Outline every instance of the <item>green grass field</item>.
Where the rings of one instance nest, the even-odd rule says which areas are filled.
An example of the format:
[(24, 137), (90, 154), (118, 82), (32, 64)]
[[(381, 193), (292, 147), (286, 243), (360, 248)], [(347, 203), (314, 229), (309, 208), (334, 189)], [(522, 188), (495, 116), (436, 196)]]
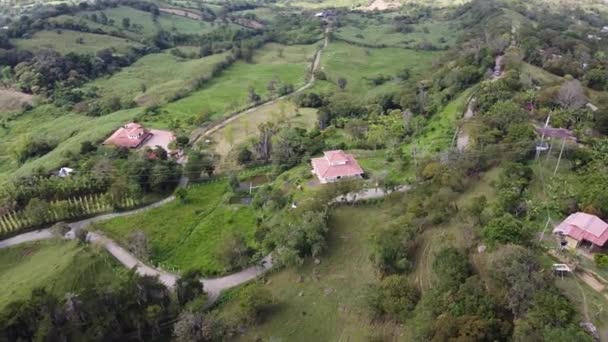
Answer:
[(206, 275), (220, 274), (225, 272), (224, 266), (216, 254), (224, 239), (235, 233), (243, 234), (251, 247), (255, 247), (253, 240), (253, 234), (255, 230), (255, 212), (251, 207), (227, 204), (230, 194), (227, 182), (223, 181), (201, 185), (194, 185), (189, 188), (187, 202), (174, 201), (164, 206), (140, 214), (118, 218), (95, 225), (94, 229), (100, 229), (120, 243), (125, 243), (128, 236), (134, 231), (140, 230), (146, 233), (151, 247), (151, 263), (160, 265), (164, 269), (183, 271), (194, 268), (203, 271)]
[(415, 48), (417, 44), (425, 42), (432, 43), (434, 46), (443, 48), (447, 45), (452, 45), (460, 32), (454, 24), (448, 21), (429, 20), (411, 26), (414, 31), (409, 33), (402, 33), (395, 31), (391, 16), (384, 14), (377, 14), (371, 18), (362, 16), (359, 14), (352, 13), (347, 15), (343, 23), (335, 32), (335, 37), (354, 42), (376, 46), (383, 44), (387, 46)]
[[(21, 49), (33, 51), (45, 48), (49, 48), (58, 51), (59, 53), (66, 54), (72, 52), (82, 54), (94, 54), (100, 50), (108, 48), (113, 49), (119, 53), (124, 53), (130, 46), (139, 46), (140, 44), (127, 39), (104, 35), (66, 30), (45, 31), (40, 31), (35, 33), (31, 38), (25, 39), (18, 39), (12, 40), (15, 46)], [(82, 43), (76, 43), (79, 38), (83, 39)]]
[(214, 142), (215, 152), (221, 156), (224, 161), (234, 146), (235, 147), (249, 139), (258, 135), (258, 131), (257, 127), (261, 124), (267, 122), (284, 123), (288, 123), (294, 126), (310, 129), (315, 125), (317, 117), (316, 114), (317, 110), (310, 108), (303, 108), (297, 109), (293, 103), (285, 100), (269, 105), (263, 106), (252, 112), (240, 117), (221, 129), (212, 134), (210, 139)]
[[(125, 110), (99, 117), (91, 117), (64, 111), (50, 105), (43, 105), (23, 114), (16, 119), (8, 122), (8, 128), (0, 128), (0, 140), (4, 143), (0, 144), (0, 184), (13, 176), (25, 175), (41, 168), (48, 170), (61, 167), (64, 154), (70, 152), (79, 153), (80, 143), (87, 140), (96, 143), (100, 142), (118, 127), (123, 124), (132, 120), (142, 109)], [(31, 139), (41, 138), (58, 143), (57, 147), (45, 155), (38, 158), (28, 160), (23, 164), (19, 164), (15, 158), (14, 151), (17, 146)]]
[(212, 113), (211, 120), (220, 118), (231, 112), (244, 107), (251, 103), (248, 100), (248, 90), (251, 86), (263, 98), (268, 96), (267, 86), (269, 81), (276, 79), (283, 83), (290, 83), (296, 88), (305, 84), (305, 76), (310, 65), (309, 61), (314, 54), (317, 45), (304, 45), (284, 46), (270, 43), (255, 53), (252, 63), (238, 62), (226, 70), (218, 77), (211, 81), (202, 89), (180, 100), (169, 104), (164, 107), (170, 115), (154, 117), (153, 125), (168, 125), (173, 120), (177, 119), (183, 122), (189, 118), (194, 117), (205, 111)]
[(0, 295), (0, 312), (9, 304), (14, 301), (28, 298), (32, 290), (38, 287), (44, 287), (52, 293), (60, 297), (64, 296), (66, 292), (75, 292), (88, 287), (106, 286), (116, 282), (117, 278), (125, 275), (127, 271), (121, 267), (107, 254), (103, 251), (96, 250), (91, 247), (83, 247), (74, 242), (66, 242), (57, 240), (30, 243), (0, 250), (0, 281), (4, 287)]
[(341, 42), (331, 42), (324, 51), (321, 61), (322, 69), (331, 81), (336, 82), (341, 76), (347, 80), (346, 91), (357, 95), (361, 95), (368, 98), (392, 89), (398, 89), (398, 81), (389, 81), (379, 86), (374, 86), (363, 77), (372, 77), (380, 75), (391, 76), (406, 68), (410, 69), (413, 76), (418, 75), (432, 68), (432, 60), (440, 53), (428, 51), (417, 51), (395, 48), (385, 48), (381, 49), (365, 48)]
[(150, 36), (154, 34), (160, 29), (168, 31), (175, 31), (186, 34), (203, 34), (211, 31), (216, 27), (220, 27), (206, 22), (163, 13), (159, 15), (155, 22), (151, 13), (139, 10), (131, 7), (123, 6), (119, 6), (114, 8), (109, 8), (102, 11), (87, 11), (78, 13), (78, 16), (82, 17), (86, 15), (89, 16), (94, 13), (99, 17), (100, 13), (103, 12), (109, 20), (115, 21), (111, 26), (117, 29), (123, 29), (122, 22), (124, 18), (129, 18), (131, 25), (137, 24), (143, 27), (139, 33), (132, 28), (125, 29), (126, 32), (130, 31), (143, 36)]
[[(396, 202), (386, 201), (378, 205), (348, 206), (339, 207), (331, 214), (327, 253), (321, 256), (319, 266), (309, 261), (301, 267), (285, 269), (268, 276), (264, 287), (268, 289), (276, 299), (277, 303), (273, 311), (264, 318), (262, 324), (252, 328), (239, 340), (247, 341), (259, 339), (264, 340), (289, 341), (366, 341), (373, 337), (382, 337), (381, 341), (398, 339), (398, 327), (391, 324), (372, 324), (360, 314), (359, 298), (366, 285), (376, 281), (375, 270), (369, 259), (370, 249), (369, 241), (371, 232), (388, 223), (393, 218), (392, 214), (398, 207)], [(229, 302), (221, 311), (222, 315), (229, 315), (234, 303)], [(298, 281), (301, 276), (304, 281)]]
[[(213, 66), (225, 58), (227, 53), (218, 54), (198, 59), (186, 60), (172, 55), (168, 52), (146, 55), (130, 66), (123, 69), (119, 72), (108, 77), (95, 80), (87, 85), (98, 89), (97, 93), (102, 97), (119, 97), (123, 100), (134, 100), (140, 105), (145, 106), (155, 103), (162, 104), (180, 90), (189, 88), (190, 84), (194, 79), (203, 75), (209, 76)], [(146, 85), (146, 90), (142, 93), (142, 85)]]

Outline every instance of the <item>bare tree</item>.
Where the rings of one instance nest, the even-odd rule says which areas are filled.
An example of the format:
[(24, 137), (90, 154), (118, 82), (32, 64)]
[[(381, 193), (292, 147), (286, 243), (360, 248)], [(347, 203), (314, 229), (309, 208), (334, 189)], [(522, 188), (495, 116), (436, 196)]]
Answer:
[(562, 106), (571, 109), (580, 109), (587, 103), (587, 99), (584, 93), (584, 90), (580, 82), (580, 81), (574, 79), (565, 82), (560, 88), (556, 97), (556, 102)]

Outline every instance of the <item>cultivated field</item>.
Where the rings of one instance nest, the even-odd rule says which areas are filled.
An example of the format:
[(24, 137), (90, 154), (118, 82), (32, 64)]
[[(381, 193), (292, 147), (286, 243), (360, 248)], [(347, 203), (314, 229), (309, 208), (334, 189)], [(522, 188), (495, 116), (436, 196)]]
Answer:
[(287, 122), (294, 126), (308, 129), (314, 127), (316, 120), (316, 109), (306, 108), (297, 109), (293, 103), (288, 101), (282, 101), (271, 105), (263, 106), (256, 110), (233, 121), (225, 127), (213, 133), (210, 137), (214, 144), (215, 152), (221, 156), (222, 161), (226, 162), (226, 158), (233, 148), (253, 137), (258, 136), (258, 126), (263, 123), (268, 122), (282, 123)]
[(381, 75), (392, 77), (405, 68), (409, 68), (412, 75), (417, 75), (432, 68), (432, 62), (439, 52), (409, 50), (397, 48), (385, 48), (381, 49), (361, 47), (341, 42), (332, 42), (324, 51), (321, 61), (322, 69), (327, 75), (329, 80), (335, 83), (341, 76), (347, 80), (346, 90), (350, 93), (364, 96), (368, 98), (377, 94), (397, 87), (398, 81), (390, 80), (379, 86), (375, 86), (365, 79)]
[(226, 70), (218, 77), (209, 82), (204, 88), (193, 93), (189, 96), (169, 104), (163, 108), (171, 115), (155, 117), (152, 123), (156, 125), (169, 125), (172, 120), (179, 120), (183, 122), (189, 118), (197, 117), (204, 112), (211, 113), (210, 120), (216, 120), (251, 103), (248, 98), (248, 89), (253, 88), (257, 94), (264, 98), (270, 95), (267, 87), (269, 82), (273, 80), (292, 85), (296, 88), (304, 84), (306, 74), (310, 66), (310, 60), (314, 54), (317, 45), (304, 45), (284, 46), (277, 44), (269, 44), (255, 53), (252, 63), (238, 62)]
[[(48, 48), (58, 51), (59, 53), (66, 54), (71, 52), (83, 54), (94, 54), (100, 50), (108, 48), (113, 49), (119, 53), (124, 53), (132, 46), (140, 46), (140, 44), (127, 39), (104, 35), (91, 33), (79, 32), (61, 29), (52, 31), (40, 31), (35, 33), (31, 38), (25, 39), (16, 39), (12, 41), (18, 48), (33, 51)], [(79, 39), (83, 39), (79, 44)]]
[(163, 268), (172, 270), (181, 271), (192, 269), (198, 269), (209, 275), (225, 273), (224, 264), (216, 257), (224, 240), (230, 237), (234, 232), (244, 236), (250, 247), (256, 247), (252, 237), (255, 230), (255, 212), (251, 207), (239, 205), (231, 205), (227, 203), (231, 196), (227, 182), (220, 181), (208, 184), (191, 186), (188, 191), (188, 199), (186, 204), (176, 200), (164, 206), (140, 214), (118, 218), (95, 225), (95, 229), (99, 229), (105, 232), (112, 238), (119, 242), (126, 243), (127, 238), (132, 232), (140, 230), (146, 233), (151, 249), (151, 262)]
[(203, 76), (209, 76), (214, 65), (226, 58), (227, 53), (217, 54), (202, 58), (189, 60), (174, 56), (168, 52), (146, 55), (132, 65), (109, 77), (93, 81), (87, 86), (96, 87), (101, 97), (119, 97), (123, 100), (133, 100), (142, 106), (165, 102), (179, 91), (188, 88), (195, 78)]

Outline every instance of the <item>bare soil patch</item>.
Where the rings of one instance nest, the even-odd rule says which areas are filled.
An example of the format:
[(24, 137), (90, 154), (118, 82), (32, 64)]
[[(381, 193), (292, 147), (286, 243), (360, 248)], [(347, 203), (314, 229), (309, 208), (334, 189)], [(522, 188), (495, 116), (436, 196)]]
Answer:
[(9, 89), (0, 89), (0, 112), (4, 112), (11, 111), (20, 110), (24, 104), (33, 105), (33, 95)]
[(367, 6), (360, 8), (364, 11), (372, 11), (377, 10), (381, 11), (391, 9), (398, 8), (399, 4), (397, 3), (385, 0), (375, 0), (372, 2)]
[(163, 7), (159, 8), (160, 13), (161, 12), (181, 16), (192, 19), (199, 20), (203, 20), (202, 15), (198, 12), (194, 10), (190, 10), (171, 8), (166, 8)]

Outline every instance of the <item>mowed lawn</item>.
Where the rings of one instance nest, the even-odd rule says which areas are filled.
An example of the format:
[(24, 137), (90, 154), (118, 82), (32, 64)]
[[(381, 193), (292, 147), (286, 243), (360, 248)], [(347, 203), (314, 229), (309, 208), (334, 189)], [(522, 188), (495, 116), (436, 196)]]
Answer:
[[(140, 105), (147, 105), (166, 102), (169, 98), (182, 89), (188, 89), (194, 79), (201, 76), (209, 76), (214, 65), (225, 59), (228, 53), (223, 53), (196, 59), (183, 59), (166, 52), (144, 56), (132, 65), (124, 68), (119, 72), (108, 77), (95, 80), (86, 86), (98, 88), (97, 93), (102, 97), (119, 97), (123, 100), (134, 100)], [(142, 86), (145, 86), (145, 93), (143, 90)]]
[(97, 224), (92, 228), (101, 230), (120, 243), (126, 244), (129, 235), (135, 231), (143, 231), (147, 236), (151, 249), (151, 263), (170, 270), (183, 271), (190, 269), (198, 269), (209, 275), (225, 273), (225, 267), (216, 255), (224, 240), (235, 234), (242, 234), (251, 248), (255, 247), (253, 236), (255, 230), (256, 218), (255, 212), (251, 207), (227, 204), (230, 197), (229, 186), (225, 180), (212, 183), (191, 186), (188, 191), (188, 200), (185, 204), (176, 200), (164, 206), (140, 214), (118, 218), (105, 222)]
[(239, 61), (224, 71), (221, 75), (210, 82), (202, 89), (193, 93), (189, 96), (169, 104), (164, 107), (169, 114), (153, 118), (161, 124), (168, 125), (172, 120), (177, 119), (183, 122), (189, 118), (195, 117), (202, 112), (211, 112), (211, 120), (215, 120), (250, 104), (248, 97), (248, 88), (253, 88), (257, 94), (264, 98), (268, 97), (269, 93), (267, 89), (268, 83), (272, 80), (277, 80), (283, 83), (291, 84), (296, 88), (305, 84), (305, 77), (310, 66), (310, 62), (316, 50), (316, 45), (301, 45), (287, 46), (276, 44), (268, 44), (255, 53), (252, 63), (247, 63)]
[[(92, 14), (96, 14), (98, 18), (102, 12), (106, 15), (108, 19), (115, 21), (111, 26), (118, 30), (130, 31), (145, 36), (151, 36), (161, 29), (168, 31), (175, 31), (186, 34), (203, 34), (211, 31), (220, 25), (213, 25), (207, 22), (172, 15), (165, 13), (161, 13), (154, 22), (152, 13), (125, 6), (117, 6), (119, 7), (105, 9), (101, 11), (91, 11), (81, 12), (77, 15), (81, 17), (87, 16), (89, 19)], [(129, 18), (131, 28), (124, 28), (122, 24), (124, 18)], [(135, 30), (132, 26), (133, 24), (142, 25), (141, 31)]]
[[(366, 341), (372, 336), (382, 336), (386, 340), (394, 340), (398, 328), (391, 324), (371, 324), (361, 313), (360, 298), (365, 287), (376, 280), (376, 272), (369, 258), (371, 250), (369, 241), (371, 233), (387, 225), (392, 219), (391, 213), (398, 208), (390, 200), (376, 205), (348, 206), (337, 207), (331, 214), (327, 253), (321, 256), (319, 265), (309, 262), (298, 268), (289, 268), (270, 275), (263, 286), (269, 290), (276, 299), (277, 303), (273, 311), (263, 318), (263, 322), (239, 338), (244, 341), (259, 340), (294, 341)], [(235, 304), (229, 301), (220, 309), (221, 315), (229, 315)]]
[(224, 127), (211, 135), (211, 139), (215, 145), (215, 152), (225, 159), (234, 147), (258, 135), (258, 126), (263, 123), (268, 122), (273, 122), (278, 124), (287, 122), (296, 127), (300, 127), (308, 129), (314, 127), (317, 117), (317, 110), (312, 108), (298, 108), (290, 101), (284, 100), (275, 103), (263, 106), (248, 114), (241, 116)]
[(322, 69), (334, 84), (340, 78), (347, 79), (346, 91), (366, 97), (374, 96), (394, 88), (398, 88), (398, 81), (391, 80), (379, 86), (375, 86), (365, 79), (380, 75), (393, 76), (403, 69), (408, 68), (414, 76), (432, 68), (433, 60), (441, 52), (431, 51), (418, 51), (396, 48), (366, 48), (340, 42), (331, 42), (324, 51), (321, 61)]
[[(123, 53), (127, 51), (130, 46), (137, 47), (142, 45), (127, 39), (106, 35), (74, 31), (61, 29), (51, 31), (45, 30), (37, 32), (30, 38), (26, 39), (15, 39), (11, 42), (18, 48), (26, 50), (34, 51), (46, 48), (52, 49), (62, 54), (66, 54), (72, 52), (82, 54), (94, 54), (100, 50), (109, 48), (114, 50), (118, 53)], [(81, 43), (76, 42), (78, 39), (82, 39)]]
[[(92, 117), (65, 111), (50, 105), (43, 105), (25, 113), (13, 120), (8, 121), (7, 128), (0, 128), (0, 176), (0, 184), (13, 176), (25, 175), (41, 168), (47, 170), (61, 167), (65, 154), (70, 152), (79, 154), (80, 144), (85, 141), (91, 141), (98, 144), (121, 125), (133, 120), (142, 109), (123, 110), (100, 117)], [(23, 164), (18, 163), (14, 151), (28, 141), (40, 139), (58, 144), (53, 150), (41, 157), (29, 159)]]
[(74, 241), (68, 242), (61, 240), (48, 240), (20, 245), (0, 250), (0, 282), (2, 286), (0, 293), (0, 312), (11, 302), (28, 298), (34, 288), (44, 287), (52, 293), (60, 297), (64, 296), (67, 291), (76, 292), (87, 287), (107, 286), (126, 274), (127, 270), (122, 269), (110, 256), (104, 252), (81, 246)]

